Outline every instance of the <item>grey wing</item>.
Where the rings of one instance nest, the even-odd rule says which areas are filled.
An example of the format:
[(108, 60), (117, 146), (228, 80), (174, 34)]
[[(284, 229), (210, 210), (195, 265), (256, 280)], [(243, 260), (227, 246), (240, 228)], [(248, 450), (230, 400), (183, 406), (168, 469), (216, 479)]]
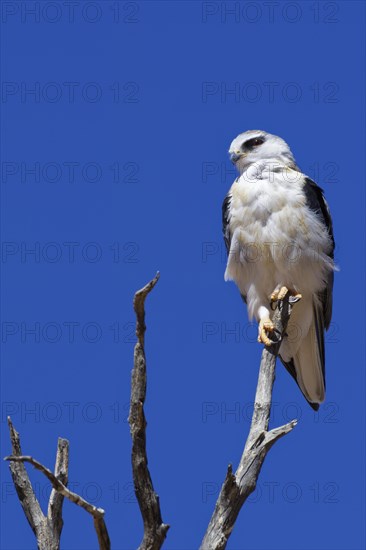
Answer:
[[(231, 242), (230, 221), (230, 215), (231, 197), (230, 192), (225, 198), (222, 205), (222, 228), (224, 240), (228, 256), (230, 253)], [(241, 294), (242, 299), (246, 304), (246, 296), (243, 294)]]
[[(335, 243), (333, 229), (333, 225), (329, 207), (324, 197), (323, 190), (313, 181), (306, 176), (305, 181), (304, 190), (308, 207), (316, 213), (326, 227), (330, 236), (332, 245), (329, 256), (333, 261), (334, 258), (334, 253)], [(323, 320), (323, 326), (328, 329), (331, 321), (332, 313), (333, 283), (335, 277), (332, 270), (328, 275), (327, 285), (324, 290), (318, 293), (318, 297), (321, 305), (321, 310), (316, 312), (315, 318), (321, 323)], [(320, 327), (317, 326), (317, 332), (320, 332)]]

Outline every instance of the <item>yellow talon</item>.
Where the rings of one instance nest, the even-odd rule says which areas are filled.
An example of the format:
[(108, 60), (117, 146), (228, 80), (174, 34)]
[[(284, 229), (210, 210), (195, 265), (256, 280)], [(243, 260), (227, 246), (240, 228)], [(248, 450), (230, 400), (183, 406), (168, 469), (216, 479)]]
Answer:
[(271, 346), (274, 342), (267, 336), (267, 332), (271, 332), (275, 329), (273, 322), (269, 319), (263, 319), (259, 321), (258, 342), (262, 343), (266, 346)]
[(295, 303), (299, 301), (302, 297), (302, 295), (294, 290), (288, 288), (284, 286), (282, 286), (282, 287), (273, 291), (270, 297), (270, 300), (271, 304), (277, 301), (281, 301), (282, 300), (286, 297), (287, 293), (290, 293), (290, 301), (291, 303)]
[(278, 293), (278, 296), (277, 300), (283, 300), (286, 296), (289, 291), (290, 290), (286, 287), (285, 286), (281, 287)]

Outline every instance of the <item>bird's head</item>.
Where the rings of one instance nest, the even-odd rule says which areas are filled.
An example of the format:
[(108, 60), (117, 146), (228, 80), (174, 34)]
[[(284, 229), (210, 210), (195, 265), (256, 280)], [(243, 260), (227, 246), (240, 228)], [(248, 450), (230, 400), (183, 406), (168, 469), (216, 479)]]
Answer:
[(277, 162), (292, 167), (296, 166), (293, 156), (289, 147), (285, 141), (279, 137), (260, 130), (249, 130), (237, 136), (230, 145), (229, 152), (230, 158), (233, 163), (241, 174), (251, 164), (263, 161)]

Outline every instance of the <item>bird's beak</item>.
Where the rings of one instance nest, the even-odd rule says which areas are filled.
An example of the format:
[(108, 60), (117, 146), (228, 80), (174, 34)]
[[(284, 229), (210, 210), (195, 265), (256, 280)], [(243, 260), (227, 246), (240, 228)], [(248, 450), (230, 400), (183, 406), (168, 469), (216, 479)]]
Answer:
[(233, 164), (234, 164), (244, 155), (243, 153), (239, 151), (235, 151), (230, 154), (230, 159)]

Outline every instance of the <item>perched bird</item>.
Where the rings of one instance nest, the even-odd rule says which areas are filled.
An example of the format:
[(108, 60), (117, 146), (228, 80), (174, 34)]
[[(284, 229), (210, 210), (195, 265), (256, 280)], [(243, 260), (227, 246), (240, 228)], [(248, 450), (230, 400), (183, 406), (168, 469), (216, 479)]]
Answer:
[(307, 401), (317, 411), (325, 396), (325, 367), (324, 330), (329, 328), (332, 312), (332, 299), (334, 264), (334, 240), (331, 216), (322, 189), (299, 169), (287, 143), (279, 137), (260, 130), (251, 130), (238, 135), (231, 144), (229, 154), (239, 173), (223, 203), (223, 232), (228, 255), (225, 279), (235, 281), (247, 306), (249, 318), (254, 318), (259, 322), (258, 341), (268, 345), (272, 343), (270, 336), (274, 328), (271, 318), (274, 303), (289, 292), (291, 301), (298, 302), (293, 309), (286, 333), (281, 344), (279, 354), (281, 361), (296, 381)]

